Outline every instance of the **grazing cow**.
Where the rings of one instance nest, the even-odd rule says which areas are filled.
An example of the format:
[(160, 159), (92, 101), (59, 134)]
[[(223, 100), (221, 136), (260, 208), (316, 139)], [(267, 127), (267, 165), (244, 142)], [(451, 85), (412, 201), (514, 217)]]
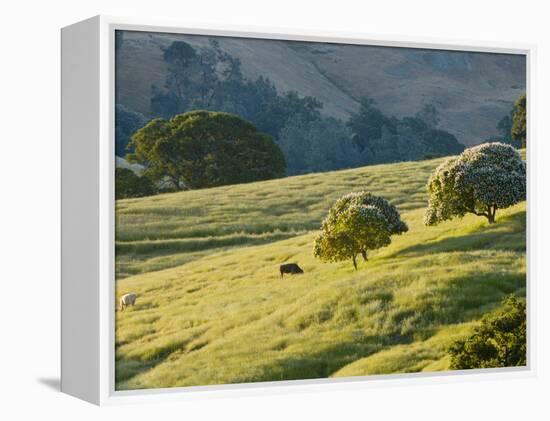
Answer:
[(130, 305), (134, 306), (137, 296), (137, 294), (133, 293), (129, 293), (124, 295), (120, 298), (120, 310), (123, 311), (125, 307)]
[(284, 264), (280, 265), (280, 275), (282, 279), (284, 273), (295, 274), (302, 274), (305, 272), (295, 263), (286, 263), (288, 264)]

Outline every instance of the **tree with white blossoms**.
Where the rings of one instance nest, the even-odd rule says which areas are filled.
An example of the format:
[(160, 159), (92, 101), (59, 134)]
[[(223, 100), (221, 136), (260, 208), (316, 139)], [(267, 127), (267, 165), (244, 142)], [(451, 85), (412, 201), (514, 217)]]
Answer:
[(512, 146), (498, 143), (487, 143), (467, 149), (463, 153), (456, 157), (449, 158), (436, 169), (429, 179), (428, 186), (429, 201), (424, 220), (425, 225), (435, 225), (443, 221), (458, 217), (462, 217), (468, 213), (486, 217), (490, 224), (494, 223), (497, 209), (507, 208), (519, 202), (526, 200), (526, 167), (519, 153)]
[(315, 240), (313, 252), (314, 256), (326, 262), (334, 262), (352, 259), (355, 270), (357, 270), (357, 256), (361, 255), (366, 262), (368, 260), (367, 251), (377, 249), (389, 245), (391, 241), (391, 235), (398, 234), (408, 231), (406, 223), (402, 221), (396, 208), (385, 199), (366, 192), (357, 192), (347, 194), (337, 200), (322, 223), (321, 232)]

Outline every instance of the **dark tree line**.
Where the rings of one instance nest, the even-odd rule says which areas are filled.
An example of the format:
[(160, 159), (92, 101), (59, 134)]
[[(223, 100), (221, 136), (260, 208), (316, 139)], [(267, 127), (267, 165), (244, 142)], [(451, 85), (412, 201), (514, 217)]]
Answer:
[(364, 97), (361, 101), (359, 111), (351, 116), (348, 124), (351, 129), (353, 142), (362, 154), (363, 163), (379, 163), (421, 159), (456, 154), (464, 151), (464, 146), (458, 142), (455, 136), (443, 130), (437, 128), (439, 117), (437, 109), (431, 104), (426, 104), (415, 116), (399, 119), (395, 117), (388, 117), (378, 108), (373, 100)]
[(298, 117), (305, 121), (311, 121), (320, 117), (321, 102), (312, 97), (301, 97), (295, 92), (279, 94), (270, 79), (261, 76), (255, 80), (248, 80), (242, 75), (240, 60), (221, 50), (218, 42), (210, 39), (209, 45), (197, 50), (184, 41), (175, 41), (164, 52), (164, 59), (168, 65), (168, 76), (164, 87), (152, 86), (151, 108), (155, 117), (170, 118), (178, 114), (199, 109), (232, 113), (254, 124), (259, 130), (276, 138), (289, 119)]

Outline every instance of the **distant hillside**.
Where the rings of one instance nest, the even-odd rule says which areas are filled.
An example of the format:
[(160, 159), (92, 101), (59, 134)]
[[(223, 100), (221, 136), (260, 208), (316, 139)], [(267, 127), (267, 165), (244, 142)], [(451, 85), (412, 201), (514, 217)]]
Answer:
[[(454, 134), (462, 144), (470, 145), (480, 143), (497, 134), (495, 127), (500, 118), (509, 113), (515, 100), (525, 89), (525, 60), (523, 56), (498, 54), (455, 52), (429, 50), (280, 41), (236, 38), (219, 38), (221, 49), (241, 60), (243, 73), (249, 79), (267, 75), (281, 92), (293, 90), (304, 96), (313, 96), (323, 102), (325, 115), (345, 119), (358, 108), (358, 99), (364, 95), (373, 98), (384, 113), (401, 117), (415, 114), (424, 104), (433, 103), (441, 113), (440, 127)], [(162, 56), (164, 49), (177, 39), (184, 40), (195, 47), (207, 45), (208, 37), (138, 32), (125, 32), (123, 41), (117, 53), (117, 78), (125, 82), (117, 84), (117, 102), (146, 115), (150, 115), (151, 85), (164, 86), (167, 68)]]

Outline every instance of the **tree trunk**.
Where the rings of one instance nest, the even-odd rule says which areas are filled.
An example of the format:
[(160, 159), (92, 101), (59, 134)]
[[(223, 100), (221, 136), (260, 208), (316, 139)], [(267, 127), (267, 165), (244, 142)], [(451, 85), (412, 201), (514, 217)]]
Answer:
[(363, 250), (364, 251), (361, 251), (362, 256), (364, 260), (364, 261), (368, 261), (367, 251)]
[(353, 262), (353, 263), (355, 270), (357, 270), (357, 266), (356, 257), (354, 254), (352, 258)]
[(181, 187), (179, 177), (175, 176), (171, 176), (173, 177), (170, 177), (170, 180), (176, 189), (180, 191), (184, 189)]
[(189, 188), (187, 184), (183, 181), (181, 176), (173, 176), (172, 178), (171, 176), (171, 181), (175, 188), (179, 191), (189, 190)]
[(492, 206), (488, 206), (487, 209), (487, 216), (489, 224), (491, 224), (495, 223), (496, 217), (495, 219), (497, 207), (498, 206), (494, 205)]

